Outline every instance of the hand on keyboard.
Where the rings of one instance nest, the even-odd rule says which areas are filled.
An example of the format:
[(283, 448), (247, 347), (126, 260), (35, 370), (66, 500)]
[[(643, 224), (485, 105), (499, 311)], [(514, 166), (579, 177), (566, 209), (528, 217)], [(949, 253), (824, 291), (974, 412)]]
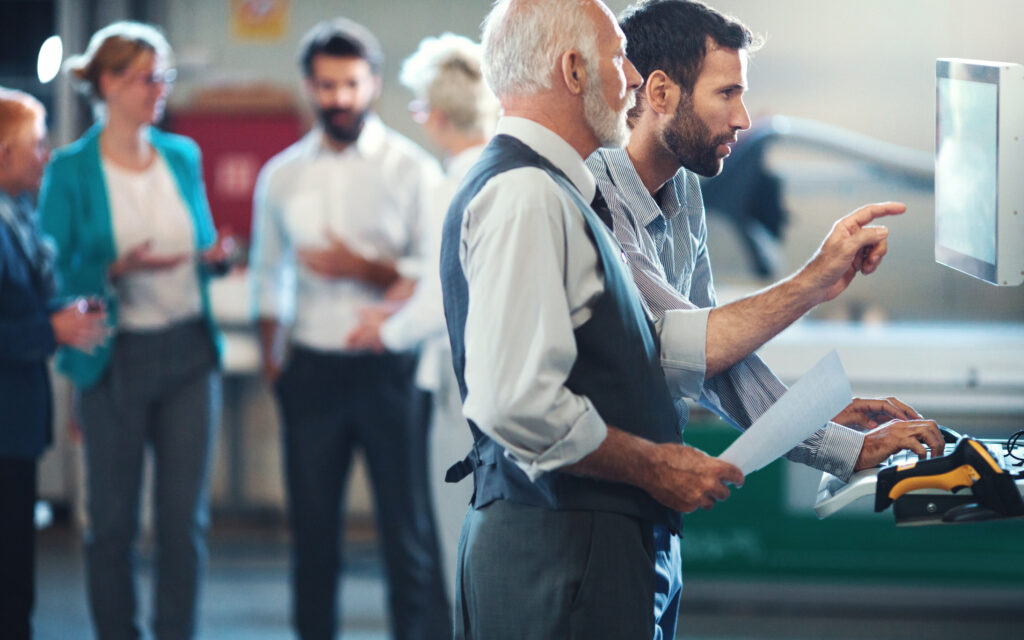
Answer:
[(890, 455), (905, 449), (913, 450), (920, 458), (941, 456), (944, 452), (944, 441), (935, 422), (930, 420), (894, 420), (881, 425), (867, 433), (854, 470), (858, 471), (875, 466), (887, 459)]
[(853, 398), (851, 403), (832, 419), (832, 421), (845, 426), (867, 430), (873, 429), (882, 423), (891, 420), (920, 420), (924, 418), (907, 404), (894, 397), (885, 398)]

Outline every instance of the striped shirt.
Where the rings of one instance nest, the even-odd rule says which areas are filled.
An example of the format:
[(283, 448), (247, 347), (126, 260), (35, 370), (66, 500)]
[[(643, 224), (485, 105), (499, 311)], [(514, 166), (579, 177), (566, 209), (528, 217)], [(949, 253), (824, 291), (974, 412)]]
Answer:
[[(624, 149), (603, 148), (591, 155), (587, 163), (611, 212), (614, 233), (627, 257), (635, 281), (648, 308), (656, 318), (664, 318), (667, 310), (705, 308), (717, 306), (708, 250), (705, 214), (698, 176), (683, 168), (653, 196), (646, 189)], [(752, 354), (728, 370), (704, 381), (698, 402), (738, 429), (746, 429), (786, 391), (786, 387), (772, 372), (758, 355)], [(851, 475), (863, 444), (864, 434), (839, 424), (829, 423), (787, 454), (787, 458), (847, 479)], [(688, 419), (689, 409), (681, 399), (677, 405), (682, 425)], [(694, 332), (693, 340), (706, 340), (706, 335)]]

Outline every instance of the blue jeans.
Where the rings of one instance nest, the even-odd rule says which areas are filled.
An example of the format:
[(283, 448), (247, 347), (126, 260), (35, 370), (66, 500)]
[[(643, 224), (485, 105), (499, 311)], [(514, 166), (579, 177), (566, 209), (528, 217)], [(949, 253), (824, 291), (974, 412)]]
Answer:
[(671, 640), (675, 638), (680, 599), (683, 586), (681, 560), (681, 536), (671, 534), (665, 526), (654, 525), (655, 567), (655, 590), (654, 615), (655, 619), (654, 640)]
[(149, 333), (120, 333), (116, 338), (110, 367), (98, 385), (80, 392), (78, 402), (85, 448), (88, 526), (85, 537), (87, 584), (90, 608), (97, 637), (101, 640), (135, 639), (142, 635), (136, 612), (135, 571), (141, 483), (145, 448), (151, 448), (154, 462), (155, 550), (155, 600), (153, 630), (159, 640), (194, 638), (200, 579), (205, 565), (208, 522), (208, 481), (215, 427), (219, 418), (219, 380), (211, 341), (203, 323), (196, 321)]

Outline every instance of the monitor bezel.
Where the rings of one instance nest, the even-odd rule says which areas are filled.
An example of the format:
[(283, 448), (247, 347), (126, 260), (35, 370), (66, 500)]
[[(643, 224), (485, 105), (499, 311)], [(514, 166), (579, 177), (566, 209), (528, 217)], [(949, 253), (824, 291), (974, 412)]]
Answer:
[[(997, 93), (996, 130), (996, 143), (997, 147), (995, 171), (997, 177), (995, 234), (998, 239), (1000, 219), (999, 213), (1000, 199), (998, 178), (1000, 167), (999, 143), (1000, 139), (1000, 102), (1001, 94), (1000, 65), (982, 61), (941, 59), (936, 61), (936, 102), (935, 153), (937, 154), (940, 140), (939, 117), (939, 78), (946, 78), (952, 80), (977, 82), (995, 85)], [(989, 263), (974, 256), (957, 251), (940, 243), (936, 224), (934, 245), (936, 262), (952, 268), (992, 284), (998, 284), (999, 245), (996, 243), (995, 263)], [(937, 194), (939, 177), (936, 172), (935, 181)]]

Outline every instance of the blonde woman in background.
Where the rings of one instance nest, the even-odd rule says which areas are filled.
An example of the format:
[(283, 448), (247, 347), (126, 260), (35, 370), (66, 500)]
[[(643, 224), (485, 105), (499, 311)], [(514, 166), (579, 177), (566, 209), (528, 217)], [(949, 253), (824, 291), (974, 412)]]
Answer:
[(171, 49), (162, 34), (150, 25), (118, 21), (93, 34), (85, 54), (67, 61), (66, 68), (93, 103), (98, 121), (79, 140), (55, 152), (42, 185), (40, 208), (43, 229), (55, 239), (59, 253), (57, 264), (65, 294), (96, 296), (104, 302), (114, 337), (92, 354), (65, 349), (58, 353), (57, 367), (73, 381), (85, 449), (88, 528), (85, 537), (88, 600), (96, 633), (101, 640), (140, 637), (142, 630), (136, 614), (135, 557), (144, 451), (150, 448), (154, 465), (155, 558), (154, 633), (158, 639), (192, 638), (196, 632), (196, 610), (206, 553), (209, 469), (219, 409), (218, 334), (211, 316), (208, 287), (211, 265), (222, 260), (203, 184), (199, 150), (192, 140), (156, 130), (174, 74)]
[(444, 481), (447, 468), (464, 457), (473, 445), (472, 434), (462, 415), (462, 403), (454, 373), (444, 316), (439, 268), (441, 230), (449, 203), (462, 179), (476, 161), (491, 136), (500, 106), (482, 76), (480, 45), (462, 36), (446, 33), (438, 37), (427, 37), (404, 63), (399, 80), (416, 96), (410, 104), (411, 115), (445, 157), (446, 178), (432, 197), (424, 255), (429, 260), (411, 298), (400, 309), (388, 304), (366, 308), (361, 315), (362, 324), (349, 335), (350, 346), (397, 351), (421, 346), (421, 355), (416, 377), (417, 387), (432, 394), (432, 414), (429, 441), (429, 476), (448, 595), (454, 592), (459, 534), (472, 491), (471, 483), (449, 484)]

